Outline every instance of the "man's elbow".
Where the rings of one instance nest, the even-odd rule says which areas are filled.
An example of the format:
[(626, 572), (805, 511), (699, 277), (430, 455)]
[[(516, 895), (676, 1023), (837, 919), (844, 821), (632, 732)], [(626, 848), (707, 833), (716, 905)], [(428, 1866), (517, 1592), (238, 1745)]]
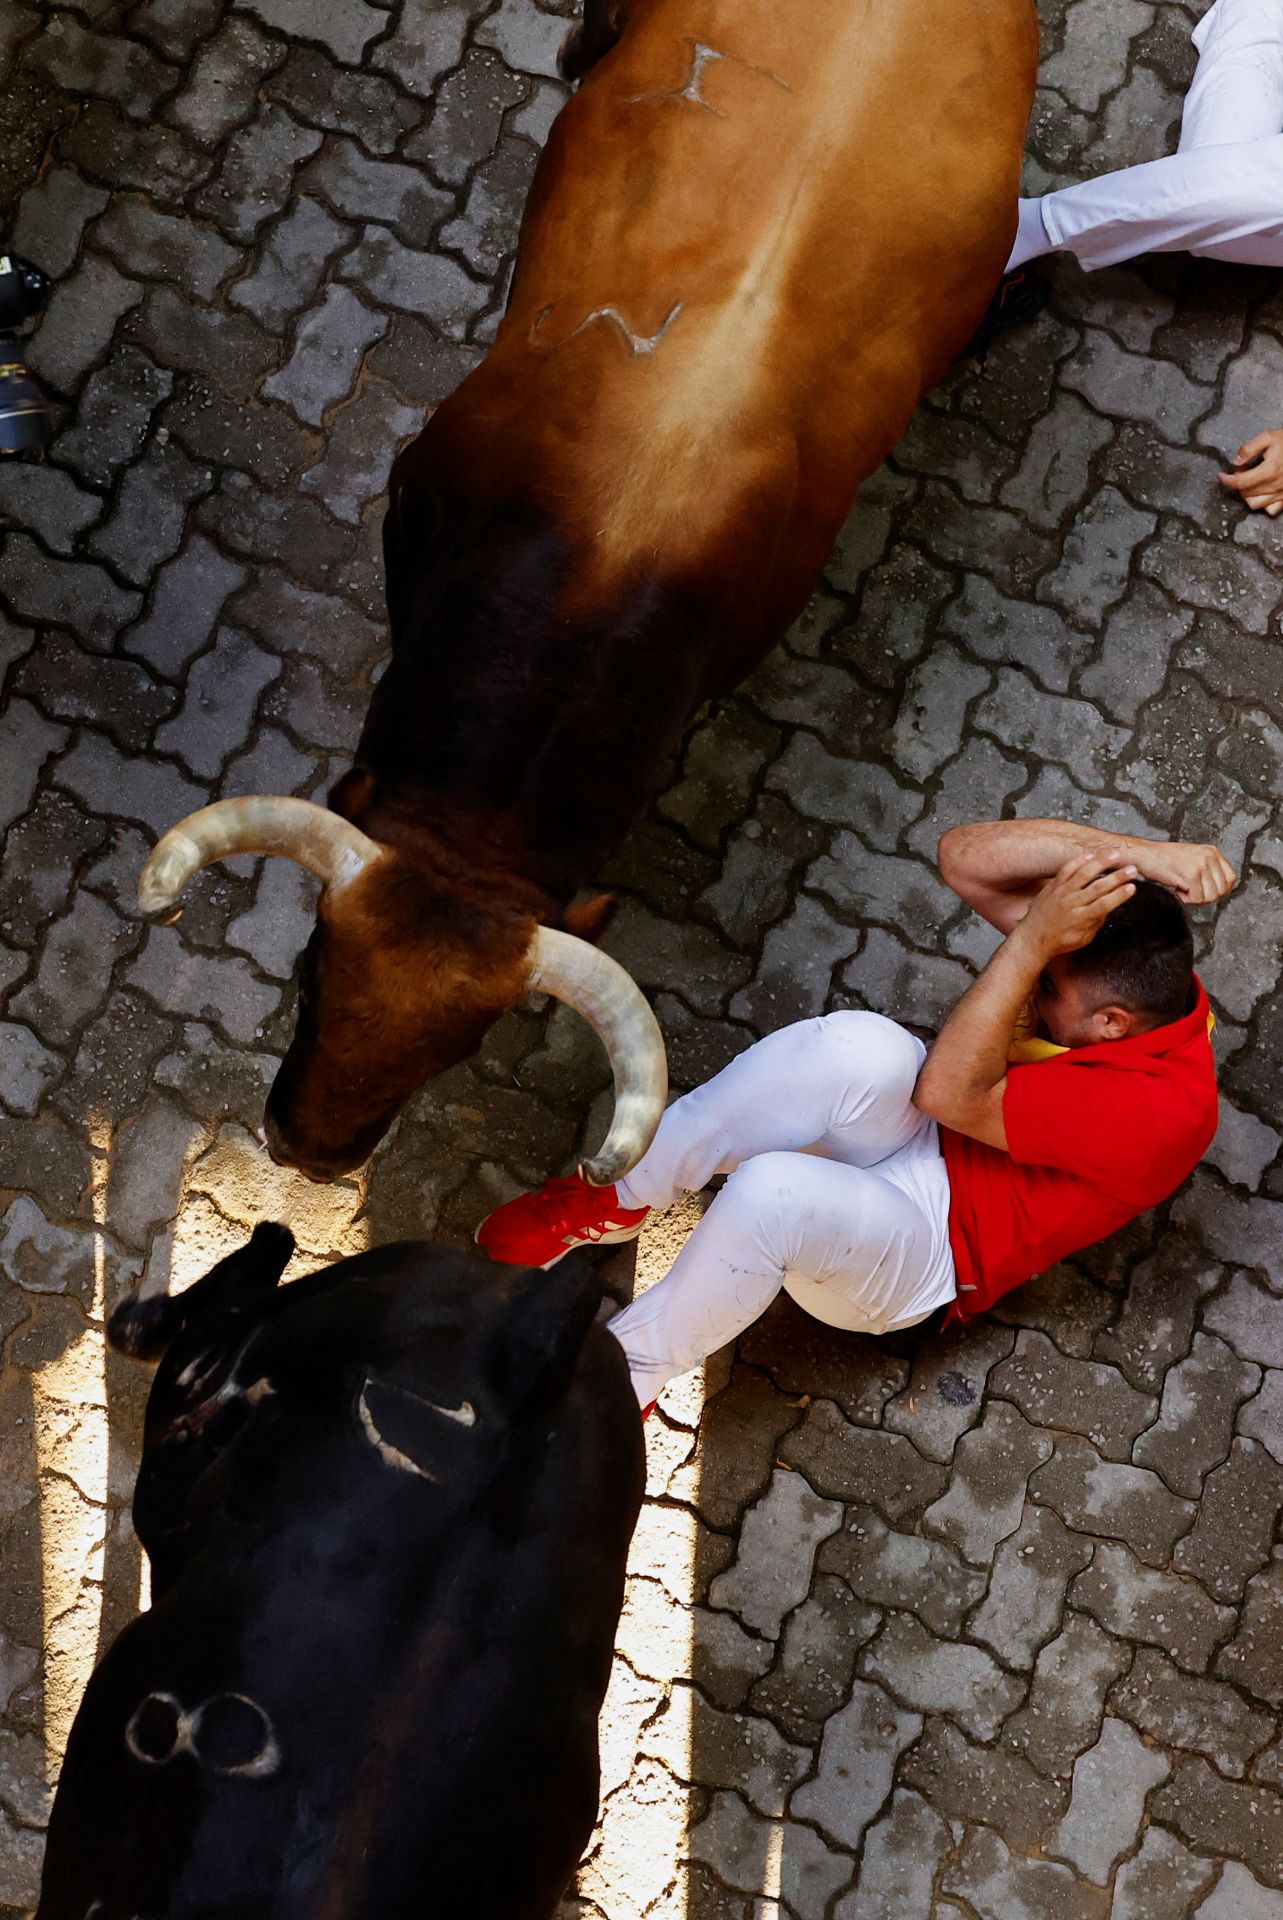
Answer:
[(912, 1097), (914, 1107), (926, 1117), (940, 1124), (952, 1124), (950, 1117), (954, 1104), (939, 1075), (932, 1074), (929, 1059), (920, 1072)]

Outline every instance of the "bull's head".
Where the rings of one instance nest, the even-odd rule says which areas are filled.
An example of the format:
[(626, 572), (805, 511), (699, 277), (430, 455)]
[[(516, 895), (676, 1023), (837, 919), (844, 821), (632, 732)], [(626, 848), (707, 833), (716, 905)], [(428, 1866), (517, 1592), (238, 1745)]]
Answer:
[(323, 881), (316, 926), (301, 959), (297, 1029), (268, 1099), (264, 1133), (273, 1158), (321, 1180), (349, 1170), (367, 1158), (413, 1090), (474, 1052), (489, 1026), (528, 991), (541, 989), (587, 1017), (606, 1049), (615, 1079), (615, 1110), (607, 1139), (581, 1171), (594, 1184), (609, 1184), (641, 1158), (659, 1121), (667, 1088), (664, 1048), (655, 1017), (635, 984), (620, 966), (576, 935), (538, 925), (531, 915), (483, 905), (433, 912), (430, 877), (409, 858), (325, 807), (297, 798), (259, 797), (220, 801), (186, 818), (161, 838), (139, 878), (139, 903), (147, 914), (164, 914), (199, 868), (234, 854), (277, 854), (298, 863)]

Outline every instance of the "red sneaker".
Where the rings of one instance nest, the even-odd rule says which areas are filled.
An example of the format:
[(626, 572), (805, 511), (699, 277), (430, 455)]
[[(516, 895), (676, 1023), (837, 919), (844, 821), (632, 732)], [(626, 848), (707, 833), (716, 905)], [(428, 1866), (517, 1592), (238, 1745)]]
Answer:
[(650, 1208), (630, 1209), (620, 1205), (615, 1186), (592, 1187), (577, 1176), (547, 1180), (540, 1189), (500, 1206), (483, 1221), (475, 1233), (475, 1241), (497, 1261), (548, 1269), (572, 1250), (583, 1245), (615, 1245), (638, 1237)]

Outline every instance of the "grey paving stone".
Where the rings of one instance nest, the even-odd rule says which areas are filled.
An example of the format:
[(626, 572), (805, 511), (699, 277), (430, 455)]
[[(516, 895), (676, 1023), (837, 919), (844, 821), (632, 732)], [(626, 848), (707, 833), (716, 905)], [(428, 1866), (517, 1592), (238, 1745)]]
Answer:
[(426, 246), (434, 228), (453, 203), (449, 194), (433, 186), (420, 169), (397, 162), (368, 158), (353, 139), (334, 138), (308, 168), (299, 183), (303, 190), (321, 196), (346, 220), (375, 221), (391, 228), (408, 246)]
[(1235, 1616), (1229, 1608), (1217, 1605), (1195, 1580), (1144, 1567), (1125, 1544), (1103, 1543), (1096, 1550), (1093, 1566), (1076, 1579), (1070, 1589), (1071, 1604), (1088, 1612), (1110, 1631), (1122, 1638), (1163, 1648), (1181, 1666), (1196, 1674), (1205, 1670), (1214, 1650), (1233, 1630)]
[(383, 227), (366, 226), (360, 240), (343, 260), (344, 277), (381, 304), (429, 321), (451, 339), (464, 340), (469, 323), (483, 311), (491, 298), (488, 290), (447, 257), (407, 247)]
[(810, 1588), (814, 1556), (820, 1544), (842, 1524), (843, 1510), (839, 1503), (817, 1498), (801, 1474), (776, 1470), (766, 1495), (744, 1515), (736, 1562), (711, 1585), (711, 1606), (734, 1610), (749, 1628), (772, 1639), (778, 1637), (783, 1617), (803, 1600)]
[(1148, 582), (1141, 582), (1128, 594), (1126, 604), (1108, 617), (1096, 654), (1076, 679), (1077, 690), (1114, 720), (1133, 725), (1142, 706), (1163, 684), (1174, 648), (1189, 632), (1195, 618), (1189, 609), (1178, 607)]
[(219, 25), (222, 10), (217, 0), (135, 0), (127, 12), (130, 30), (144, 38), (164, 56), (182, 63), (190, 61), (200, 45)]
[(174, 377), (132, 346), (122, 346), (114, 350), (108, 362), (87, 379), (72, 420), (54, 442), (54, 457), (71, 465), (85, 480), (104, 485), (141, 448), (151, 416), (172, 389)]
[[(1047, 532), (1058, 528), (1070, 511), (1083, 503), (1089, 494), (1091, 462), (1110, 439), (1110, 424), (1070, 393), (1059, 396), (1055, 407), (1034, 424), (1019, 468), (1003, 486), (998, 497), (1003, 504), (1017, 510)], [(1092, 288), (1099, 300), (1099, 287)]]
[(1283, 1920), (1283, 1896), (1266, 1888), (1244, 1867), (1234, 1861), (1227, 1861), (1214, 1890), (1196, 1909), (1196, 1920)]
[(961, 1642), (935, 1639), (909, 1614), (891, 1614), (881, 1634), (860, 1654), (859, 1672), (879, 1682), (895, 1698), (918, 1713), (951, 1717), (976, 1739), (993, 1740), (1003, 1719), (1024, 1700), (1025, 1683), (1000, 1668), (987, 1652)]
[(1209, 407), (1212, 397), (1210, 390), (1193, 382), (1172, 363), (1130, 353), (1105, 333), (1089, 327), (1080, 350), (1067, 361), (1059, 374), (1064, 385), (1082, 396), (1096, 411), (1123, 420), (1147, 420), (1167, 439), (1178, 446), (1186, 445), (1195, 422)]
[(1147, 1738), (1159, 1745), (1202, 1753), (1222, 1773), (1241, 1779), (1252, 1759), (1270, 1739), (1274, 1723), (1272, 1715), (1251, 1706), (1237, 1691), (1219, 1681), (1194, 1677), (1178, 1669), (1157, 1649), (1140, 1648), (1129, 1674), (1114, 1687), (1109, 1703), (1112, 1710), (1133, 1723)]
[(1010, 1354), (1016, 1337), (1013, 1332), (982, 1319), (966, 1326), (955, 1324), (931, 1334), (917, 1345), (908, 1386), (885, 1409), (884, 1426), (907, 1436), (927, 1457), (945, 1462), (952, 1459), (958, 1438), (980, 1419), (984, 1386), (992, 1367)]
[(947, 1490), (927, 1511), (925, 1519), (928, 1530), (950, 1541), (973, 1565), (988, 1566), (999, 1543), (1019, 1527), (1030, 1474), (1051, 1456), (1052, 1438), (1036, 1430), (1013, 1408), (1000, 1402), (989, 1404), (980, 1425), (959, 1440), (954, 1458), (954, 1472)]
[(1154, 1468), (1173, 1490), (1191, 1499), (1198, 1498), (1207, 1471), (1228, 1456), (1237, 1407), (1261, 1386), (1261, 1370), (1249, 1363), (1238, 1361), (1230, 1349), (1213, 1335), (1197, 1334), (1187, 1357), (1167, 1372), (1158, 1422), (1137, 1440), (1133, 1456), (1137, 1463)]
[[(373, 51), (373, 64), (394, 74), (402, 85), (425, 98), (435, 97), (441, 77), (455, 67), (462, 55), (470, 17), (467, 6), (449, 4), (430, 8), (403, 7), (393, 33)], [(442, 149), (447, 152), (456, 147), (448, 129), (442, 129)]]
[(280, 488), (315, 458), (317, 436), (294, 418), (285, 407), (259, 397), (252, 400), (233, 398), (215, 384), (197, 375), (186, 379), (182, 394), (162, 410), (162, 429), (205, 469), (233, 468), (250, 475), (269, 488)]
[(15, 252), (37, 261), (51, 278), (62, 278), (74, 265), (85, 226), (107, 205), (108, 193), (82, 180), (78, 175), (66, 167), (53, 167), (22, 196), (8, 240)]
[(176, 129), (151, 122), (140, 125), (106, 102), (88, 102), (60, 139), (60, 156), (90, 179), (114, 189), (143, 191), (164, 208), (177, 211), (186, 193), (205, 178), (214, 164), (213, 156), (185, 138)]
[(864, 1506), (851, 1507), (845, 1527), (824, 1544), (817, 1559), (819, 1567), (840, 1577), (858, 1597), (875, 1605), (916, 1612), (933, 1632), (947, 1637), (958, 1634), (965, 1611), (981, 1597), (984, 1589), (984, 1575), (966, 1566), (948, 1546), (915, 1533), (892, 1530), (874, 1509)]
[[(205, 497), (196, 514), (204, 532), (245, 558), (281, 565), (301, 584), (319, 591), (331, 587), (344, 560), (351, 556), (354, 538), (315, 502), (295, 496), (270, 494), (239, 473), (224, 472), (218, 491)], [(319, 720), (323, 703), (315, 689), (303, 709)], [(317, 744), (348, 745), (346, 733), (342, 741), (322, 735)], [(294, 679), (303, 684), (307, 677), (300, 666)]]
[(750, 1023), (758, 1032), (766, 1033), (790, 1021), (820, 1015), (829, 1009), (831, 973), (852, 955), (859, 938), (852, 928), (835, 918), (819, 900), (804, 895), (799, 897), (788, 917), (767, 934), (755, 980), (732, 998), (728, 1008), (732, 1017)]
[(1055, 549), (1051, 539), (1005, 508), (969, 505), (941, 483), (926, 482), (905, 521), (905, 534), (920, 541), (935, 559), (954, 568), (968, 567), (977, 553), (985, 554), (985, 569), (1005, 593), (1025, 594), (1053, 562)]
[(213, 146), (251, 115), (256, 104), (259, 85), (284, 57), (285, 48), (269, 39), (252, 20), (234, 14), (225, 19), (220, 31), (199, 49), (186, 85), (167, 110), (169, 119), (195, 139)]
[(666, 1712), (645, 1730), (639, 1747), (644, 1754), (662, 1761), (675, 1777), (710, 1788), (736, 1788), (758, 1814), (777, 1818), (784, 1813), (791, 1789), (810, 1768), (810, 1751), (789, 1742), (766, 1720), (723, 1713), (706, 1702), (698, 1690), (680, 1681), (672, 1686)]
[(1043, 1834), (1067, 1803), (1068, 1787), (1044, 1779), (1005, 1741), (990, 1746), (974, 1744), (958, 1729), (945, 1720), (931, 1720), (918, 1742), (902, 1757), (897, 1774), (898, 1784), (918, 1790), (939, 1814), (960, 1829), (977, 1821), (995, 1828), (1013, 1848), (1022, 1853), (1037, 1847)]
[(144, 748), (156, 723), (165, 717), (175, 703), (174, 691), (157, 683), (143, 669), (122, 657), (88, 655), (66, 636), (50, 628), (44, 632), (40, 645), (15, 671), (13, 689), (31, 694), (47, 714), (67, 722), (86, 721), (106, 729), (126, 751)]
[(26, 355), (31, 367), (59, 392), (70, 393), (98, 361), (111, 340), (118, 321), (141, 300), (144, 291), (137, 281), (120, 273), (112, 263), (94, 254), (86, 254), (74, 272), (51, 291), (48, 305)]
[(0, 1102), (13, 1113), (33, 1115), (38, 1111), (46, 1088), (64, 1069), (58, 1055), (44, 1045), (30, 1029), (18, 1022), (3, 1020), (0, 1024)]
[(306, 0), (236, 0), (236, 4), (253, 12), (269, 27), (281, 34), (319, 42), (339, 60), (357, 65), (370, 41), (386, 27), (386, 17), (382, 11), (363, 0), (319, 0), (319, 4), (308, 4)]
[(1210, 1885), (1216, 1870), (1212, 1862), (1196, 1857), (1163, 1828), (1151, 1826), (1146, 1831), (1139, 1851), (1119, 1867), (1115, 1879), (1111, 1920), (1159, 1920), (1159, 1916), (1182, 1916), (1188, 1912), (1194, 1899)]
[(891, 1522), (918, 1516), (948, 1480), (942, 1468), (921, 1458), (909, 1442), (898, 1435), (881, 1433), (850, 1423), (831, 1401), (817, 1400), (809, 1408), (805, 1422), (782, 1439), (779, 1458), (802, 1472), (819, 1494), (839, 1500), (855, 1500), (872, 1504)]
[(366, 379), (358, 395), (340, 409), (327, 434), (325, 458), (305, 472), (299, 484), (303, 491), (317, 495), (338, 519), (357, 526), (367, 505), (385, 493), (393, 455), (423, 426), (420, 410), (406, 406), (376, 380)]
[[(433, 97), (433, 109), (428, 125), (408, 138), (403, 150), (408, 160), (430, 164), (437, 176), (458, 187), (496, 146), (505, 111), (521, 101), (529, 86), (524, 78), (513, 73), (494, 50), (474, 46), (454, 71), (434, 85), (432, 56), (421, 77), (417, 68), (398, 67), (411, 86)], [(395, 41), (382, 45), (375, 56), (391, 59)], [(450, 44), (445, 44), (437, 58), (455, 60)], [(449, 10), (442, 10), (424, 18), (450, 20)]]
[(25, 512), (40, 529), (45, 543), (63, 556), (72, 552), (77, 536), (95, 521), (103, 509), (100, 498), (79, 488), (69, 474), (50, 465), (17, 464), (10, 462), (0, 468), (0, 518), (17, 523)]
[(692, 1829), (690, 1840), (691, 1857), (708, 1863), (725, 1883), (748, 1893), (758, 1893), (770, 1859), (778, 1860), (779, 1892), (800, 1920), (822, 1920), (832, 1895), (850, 1880), (853, 1865), (848, 1855), (835, 1851), (810, 1828), (798, 1822), (766, 1822), (751, 1812), (734, 1793), (717, 1793), (704, 1820)]
[(1156, 530), (1157, 515), (1136, 510), (1115, 488), (1107, 487), (1094, 494), (1069, 529), (1060, 565), (1040, 583), (1039, 596), (1054, 603), (1082, 626), (1098, 624), (1107, 610), (1123, 597), (1136, 548)]
[(319, 426), (328, 408), (351, 391), (364, 350), (383, 333), (387, 324), (346, 287), (330, 286), (319, 303), (298, 326), (292, 355), (285, 367), (265, 380), (263, 392), (286, 402), (301, 420)]
[(1026, 1707), (1008, 1722), (1004, 1737), (1043, 1774), (1062, 1777), (1070, 1771), (1075, 1757), (1094, 1742), (1101, 1726), (1108, 1689), (1126, 1670), (1132, 1657), (1129, 1646), (1105, 1633), (1095, 1621), (1078, 1612), (1069, 1611), (1060, 1634), (1039, 1653)]
[(538, 156), (535, 150), (525, 143), (506, 139), (472, 177), (461, 211), (441, 228), (441, 243), (462, 255), (474, 273), (485, 278), (498, 273), (505, 260), (515, 253), (523, 209)]
[(1117, 1460), (1128, 1460), (1134, 1440), (1154, 1419), (1157, 1409), (1152, 1397), (1134, 1390), (1114, 1369), (1096, 1363), (1066, 1358), (1043, 1333), (1024, 1330), (1018, 1335), (1014, 1353), (994, 1370), (989, 1382), (990, 1390), (1014, 1402), (1029, 1419), (1040, 1425), (1068, 1428), (1088, 1435), (1105, 1456)]
[(1179, 600), (1192, 607), (1225, 612), (1251, 633), (1265, 633), (1283, 594), (1273, 573), (1254, 556), (1229, 543), (1204, 540), (1186, 530), (1173, 528), (1148, 545), (1139, 562), (1143, 572)]
[(139, 43), (118, 34), (94, 32), (66, 12), (59, 12), (23, 53), (23, 66), (72, 94), (115, 101), (139, 118), (145, 117), (179, 77), (176, 72)]
[(1170, 1493), (1154, 1472), (1102, 1459), (1091, 1443), (1075, 1434), (1058, 1435), (1054, 1457), (1030, 1482), (1031, 1497), (1052, 1506), (1075, 1531), (1102, 1537), (1126, 1540), (1138, 1557), (1150, 1564), (1162, 1567), (1169, 1560), (1175, 1540), (1188, 1529), (1197, 1512), (1193, 1504)]
[(919, 1795), (901, 1790), (894, 1793), (889, 1811), (866, 1834), (856, 1885), (833, 1908), (834, 1920), (916, 1920), (929, 1909), (937, 1866), (954, 1843), (950, 1829)]
[(124, 477), (111, 516), (88, 538), (87, 547), (137, 586), (144, 586), (161, 564), (172, 558), (181, 545), (188, 507), (211, 487), (213, 477), (209, 470), (193, 464), (177, 446), (152, 444), (145, 459), (134, 464)]
[(65, 1043), (79, 1025), (89, 1017), (104, 996), (115, 960), (133, 944), (136, 935), (107, 904), (88, 892), (76, 892), (63, 916), (53, 923), (45, 939), (35, 975), (12, 999), (9, 1010), (20, 1020), (29, 1023), (44, 1040), (56, 1046)]
[(767, 787), (784, 795), (803, 815), (854, 829), (870, 845), (882, 851), (896, 852), (900, 834), (921, 812), (921, 800), (880, 767), (859, 762), (851, 763), (829, 753), (813, 735), (799, 732), (769, 772)]
[(301, 124), (280, 107), (270, 103), (261, 109), (252, 122), (232, 135), (225, 148), (219, 171), (190, 200), (193, 211), (211, 220), (236, 241), (250, 243), (266, 220), (283, 209), (291, 194), (294, 173), (322, 144), (321, 132)]
[(89, 810), (110, 818), (127, 818), (141, 822), (157, 835), (183, 816), (206, 803), (209, 794), (170, 765), (124, 755), (102, 735), (85, 731), (57, 765), (56, 778), (59, 785), (80, 799)]
[(999, 1835), (985, 1828), (970, 1835), (959, 1859), (947, 1867), (943, 1883), (946, 1890), (961, 1895), (983, 1920), (1044, 1920), (1053, 1912), (1059, 1920), (1097, 1920), (1099, 1905), (1093, 1893), (1079, 1884), (1069, 1869), (1050, 1862), (1021, 1859), (1011, 1853)]
[(1193, 1758), (1180, 1763), (1172, 1779), (1156, 1793), (1150, 1810), (1153, 1817), (1172, 1827), (1193, 1847), (1242, 1861), (1258, 1879), (1276, 1887), (1283, 1885), (1283, 1798), (1263, 1787), (1227, 1782), (1203, 1759)]
[(236, 631), (224, 631), (190, 669), (183, 705), (157, 732), (155, 745), (160, 752), (176, 755), (198, 776), (213, 777), (231, 748), (240, 744), (248, 732), (260, 693), (280, 673), (279, 662)]
[(990, 687), (991, 675), (952, 647), (939, 647), (915, 669), (906, 686), (892, 738), (897, 764), (917, 779), (923, 779), (959, 752), (970, 700)]
[(1061, 1626), (1068, 1581), (1091, 1562), (1091, 1544), (1070, 1532), (1052, 1512), (1030, 1506), (1018, 1531), (999, 1544), (985, 1600), (973, 1613), (968, 1624), (969, 1635), (991, 1647), (1006, 1667), (1031, 1668), (1041, 1647), (1053, 1638)]
[[(391, 153), (408, 130), (418, 125), (422, 110), (404, 97), (388, 79), (340, 67), (313, 47), (292, 46), (286, 59), (266, 83), (269, 97), (282, 101), (296, 117), (316, 127), (353, 134), (368, 152), (378, 155)], [(405, 8), (398, 24), (398, 31), (405, 20), (433, 19), (436, 15)], [(377, 61), (395, 41), (382, 41), (374, 54)]]
[(1283, 1566), (1276, 1557), (1270, 1566), (1255, 1576), (1248, 1584), (1236, 1631), (1224, 1646), (1215, 1663), (1215, 1672), (1247, 1689), (1256, 1698), (1276, 1708), (1283, 1707)]
[(1222, 1281), (1221, 1269), (1201, 1255), (1198, 1249), (1169, 1238), (1159, 1252), (1135, 1265), (1117, 1322), (1096, 1336), (1095, 1351), (1100, 1358), (1118, 1366), (1135, 1386), (1153, 1392), (1160, 1391), (1167, 1368), (1189, 1351), (1199, 1304)]
[(172, 287), (151, 287), (137, 312), (131, 315), (124, 329), (130, 340), (140, 345), (153, 360), (181, 374), (201, 374), (233, 399), (248, 399), (269, 367), (277, 362), (277, 346), (249, 315), (196, 305)]
[(1227, 1180), (1245, 1187), (1253, 1193), (1259, 1190), (1262, 1173), (1276, 1160), (1283, 1143), (1283, 1136), (1255, 1115), (1222, 1098), (1220, 1105), (1220, 1120), (1216, 1137), (1206, 1156)]
[(1106, 1717), (1098, 1742), (1078, 1759), (1074, 1767), (1072, 1797), (1068, 1811), (1047, 1839), (1048, 1852), (1069, 1862), (1081, 1876), (1097, 1884), (1107, 1883), (1118, 1860), (1136, 1846), (1149, 1792), (1169, 1776), (1168, 1761), (1148, 1749), (1132, 1728), (1120, 1720)]
[(276, 1005), (279, 991), (260, 982), (242, 956), (225, 954), (216, 955), (189, 950), (174, 927), (151, 926), (142, 951), (126, 970), (125, 979), (159, 1006), (172, 1013), (204, 1020), (222, 1030), (235, 1045), (250, 1046)]
[(0, 561), (0, 593), (13, 611), (30, 620), (66, 627), (92, 648), (107, 648), (123, 626), (140, 610), (142, 596), (116, 585), (104, 569), (95, 564), (76, 560), (54, 568), (34, 540), (24, 532), (7, 535)]
[(858, 1679), (853, 1682), (849, 1701), (825, 1725), (816, 1774), (793, 1794), (788, 1808), (792, 1816), (811, 1821), (839, 1846), (855, 1848), (885, 1802), (899, 1755), (916, 1739), (924, 1724), (918, 1715), (901, 1711), (880, 1688)]
[[(1257, 1202), (1254, 1210), (1201, 1177), (1178, 1201), (1173, 1213), (1178, 1225), (1194, 1225), (1220, 1259), (1249, 1263), (1269, 1274), (1275, 1257), (1270, 1250), (1278, 1245), (1274, 1211), (1269, 1202)], [(1268, 1365), (1283, 1365), (1283, 1330), (1276, 1327), (1277, 1307), (1271, 1294), (1247, 1273), (1233, 1273), (1224, 1290), (1202, 1308), (1203, 1326), (1221, 1335), (1242, 1358)]]
[(227, 599), (249, 577), (246, 567), (222, 554), (201, 534), (194, 534), (180, 555), (163, 568), (155, 583), (147, 613), (123, 638), (122, 646), (165, 676), (179, 677), (190, 659), (208, 644)]
[(1198, 427), (1197, 438), (1227, 467), (1240, 446), (1261, 431), (1256, 422), (1269, 416), (1269, 399), (1283, 373), (1283, 342), (1266, 330), (1254, 331), (1225, 373), (1218, 406)]
[[(810, 1596), (788, 1616), (774, 1667), (754, 1684), (749, 1696), (753, 1710), (766, 1712), (793, 1739), (804, 1742), (817, 1740), (824, 1721), (846, 1701), (859, 1650), (882, 1623), (881, 1613), (856, 1598), (848, 1583), (833, 1576), (820, 1573), (814, 1581)], [(701, 1685), (708, 1690), (700, 1662), (695, 1668)]]
[[(1076, 669), (1091, 656), (1091, 643), (1086, 635), (1075, 631), (1055, 609), (1001, 593), (987, 577), (977, 573), (966, 576), (961, 596), (949, 603), (942, 616), (941, 627), (960, 638), (970, 652), (996, 664), (1009, 663), (1027, 668), (1042, 685), (1058, 692), (1067, 691)], [(961, 744), (963, 715), (958, 715), (958, 737), (942, 760), (950, 758)], [(989, 684), (989, 677), (972, 687), (973, 694)]]
[(557, 78), (556, 55), (567, 30), (565, 20), (544, 12), (530, 0), (502, 0), (500, 7), (481, 24), (475, 36), (480, 43), (494, 46), (513, 70)]
[(1219, 1600), (1241, 1600), (1249, 1578), (1268, 1562), (1279, 1511), (1283, 1506), (1283, 1469), (1265, 1448), (1249, 1438), (1234, 1440), (1227, 1460), (1208, 1475), (1195, 1526), (1174, 1552), (1173, 1564), (1178, 1570), (1194, 1574)]
[(117, 195), (94, 229), (95, 245), (110, 254), (124, 270), (144, 279), (170, 279), (208, 301), (240, 257), (235, 248), (208, 227), (156, 210), (140, 195)]
[(1126, 730), (1105, 722), (1097, 710), (1086, 701), (1043, 693), (1023, 674), (1012, 668), (999, 668), (996, 688), (980, 701), (974, 723), (1008, 747), (1063, 766), (1078, 785), (1089, 790), (1103, 786), (1109, 778), (1114, 760), (1121, 754), (1130, 740)]
[(1262, 1374), (1259, 1393), (1240, 1407), (1236, 1421), (1236, 1432), (1259, 1441), (1278, 1461), (1283, 1462), (1283, 1373), (1276, 1369), (1266, 1369)]

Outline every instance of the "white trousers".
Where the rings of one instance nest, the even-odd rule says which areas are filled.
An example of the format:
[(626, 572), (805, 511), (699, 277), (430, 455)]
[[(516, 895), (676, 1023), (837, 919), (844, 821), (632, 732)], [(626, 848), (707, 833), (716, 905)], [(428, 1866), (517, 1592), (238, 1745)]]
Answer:
[(1283, 0), (1218, 0), (1193, 30), (1199, 65), (1184, 106), (1178, 153), (1046, 194), (1038, 204), (1051, 250), (1071, 250), (1086, 270), (1103, 268), (1147, 252), (1186, 251), (1204, 257), (1246, 264), (1283, 267)]
[(834, 1326), (878, 1334), (914, 1323), (955, 1296), (955, 1274), (948, 1233), (949, 1185), (934, 1123), (914, 1108), (911, 1096), (926, 1049), (913, 1035), (881, 1015), (848, 1010), (786, 1027), (753, 1046), (708, 1083), (670, 1106), (645, 1157), (618, 1187), (624, 1204), (664, 1209), (683, 1191), (699, 1191), (717, 1174), (731, 1175), (665, 1277), (609, 1323), (627, 1356), (639, 1404), (649, 1404), (669, 1380), (689, 1369), (755, 1321), (783, 1287), (811, 1315)]

